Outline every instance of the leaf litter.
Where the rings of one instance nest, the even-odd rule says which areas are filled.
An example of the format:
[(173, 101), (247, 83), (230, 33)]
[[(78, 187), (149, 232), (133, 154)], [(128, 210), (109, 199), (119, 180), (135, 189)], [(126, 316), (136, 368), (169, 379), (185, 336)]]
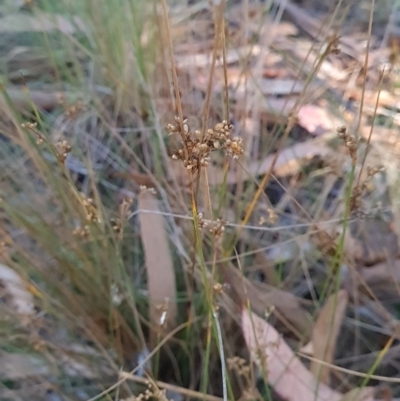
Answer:
[[(336, 344), (339, 335), (342, 322), (348, 302), (348, 295), (346, 290), (341, 290), (336, 293), (331, 295), (327, 300), (320, 313), (314, 325), (312, 335), (313, 357), (319, 360), (332, 363), (334, 359)], [(310, 368), (311, 373), (323, 383), (330, 385), (330, 372), (328, 366), (322, 366), (318, 363), (312, 362)]]
[[(257, 364), (261, 377), (268, 381), (280, 397), (288, 401), (339, 401), (343, 399), (344, 395), (332, 389), (324, 383), (318, 383), (313, 374), (308, 370), (273, 326), (263, 319), (243, 307), (242, 312), (242, 329), (245, 340), (251, 354), (252, 361)], [(351, 396), (347, 394), (345, 400), (350, 399), (354, 401), (373, 401), (374, 399), (372, 390), (368, 388), (361, 391), (353, 390)]]
[[(285, 22), (285, 29), (279, 32), (280, 24), (275, 25), (278, 34), (267, 56), (275, 60), (268, 68), (279, 73), (272, 74), (277, 80), (264, 79), (256, 84), (241, 85), (242, 81), (230, 80), (237, 88), (230, 88), (238, 110), (246, 106), (246, 92), (258, 86), (262, 96), (258, 106), (262, 117), (269, 122), (288, 120), (305, 87), (304, 81), (295, 79), (281, 64), (282, 58), (274, 57), (280, 52), (289, 52), (300, 60), (304, 59), (308, 51), (312, 50), (305, 69), (311, 71), (311, 66), (320, 56), (310, 42), (292, 41), (299, 34), (292, 24)], [(145, 255), (150, 303), (150, 320), (153, 325), (159, 325), (164, 312), (169, 325), (174, 326), (176, 317), (176, 294), (174, 268), (163, 217), (157, 214), (160, 209), (154, 196), (146, 190), (139, 195), (139, 209), (153, 212), (140, 214), (141, 236)], [(309, 102), (299, 108), (297, 114), (298, 124), (313, 136), (321, 136), (287, 146), (281, 150), (275, 163), (274, 155), (268, 154), (251, 160), (245, 168), (249, 173), (229, 171), (227, 178), (228, 184), (237, 184), (265, 174), (273, 167), (273, 173), (278, 177), (292, 177), (299, 173), (311, 159), (318, 157), (329, 165), (336, 153), (328, 144), (329, 135), (337, 126), (337, 119), (319, 105)], [(253, 315), (259, 329), (259, 341), (268, 343), (264, 350), (265, 355), (270, 360), (267, 369), (276, 391), (287, 400), (339, 400), (360, 399), (363, 391), (366, 398), (372, 400), (371, 389), (353, 390), (350, 394), (342, 395), (320, 383), (315, 397), (316, 379), (312, 377), (313, 367), (311, 362), (311, 372), (306, 369), (270, 324)], [(308, 314), (301, 306), (297, 297), (286, 291), (248, 280), (245, 284), (252, 306), (261, 314), (266, 307), (275, 306), (282, 317), (303, 333), (312, 325), (307, 322)], [(347, 300), (347, 295), (339, 297), (342, 301), (333, 317), (333, 330), (331, 342), (327, 344), (325, 336), (332, 309), (331, 298), (325, 304), (312, 330), (312, 352), (315, 357), (332, 363), (335, 342)], [(337, 94), (349, 78), (349, 72), (334, 60), (324, 60), (318, 78), (323, 86), (329, 80), (328, 86)], [(375, 263), (377, 259), (372, 257), (365, 258), (364, 247), (357, 243), (357, 257), (360, 273), (366, 275), (367, 281), (373, 283), (376, 277), (384, 277), (387, 283), (397, 276), (392, 272), (388, 273), (386, 264), (378, 265), (365, 269), (362, 263)], [(58, 19), (50, 24), (39, 19), (41, 28), (36, 21), (22, 20), (26, 26), (19, 28), (20, 21), (13, 26), (8, 19), (2, 29), (24, 29), (48, 31), (59, 30), (70, 35), (77, 29), (68, 22)], [(255, 60), (263, 55), (262, 48), (253, 46), (227, 52), (228, 75), (234, 78), (234, 64)], [(199, 69), (208, 67), (211, 59), (209, 54), (188, 54), (182, 51), (177, 58), (177, 65), (181, 70), (195, 69), (198, 77), (202, 75)], [(311, 18), (290, 2), (286, 2), (286, 10), (301, 28), (317, 39), (320, 22)], [(54, 108), (57, 104), (58, 93), (45, 94), (32, 92), (33, 102), (43, 109)], [(140, 185), (153, 185), (153, 179), (141, 173), (126, 174)], [(242, 326), (247, 343), (251, 345), (255, 340), (249, 332), (249, 317), (242, 313)], [(346, 52), (358, 55), (359, 49), (354, 41), (341, 40), (341, 44), (346, 46)], [(13, 87), (9, 92), (19, 108), (24, 109), (29, 105), (21, 100), (21, 92), (13, 93)], [(395, 97), (384, 93), (379, 104), (388, 107), (395, 104)], [(219, 170), (213, 171), (210, 165), (210, 184), (219, 184), (222, 177)], [(361, 89), (355, 86), (351, 91), (352, 101), (361, 101)], [(366, 103), (372, 106), (374, 102), (373, 91), (367, 91)], [(251, 21), (248, 27), (251, 34), (256, 35), (258, 24)], [(205, 81), (198, 78), (193, 87), (204, 90)], [(223, 86), (219, 82), (212, 87), (216, 96)], [(323, 382), (327, 382), (329, 368), (322, 369)], [(243, 278), (239, 277), (237, 283), (238, 287), (243, 287)], [(198, 10), (205, 11), (208, 6), (203, 2)], [(275, 351), (268, 351), (269, 343), (275, 344)], [(396, 259), (391, 266), (398, 271)], [(239, 7), (239, 21), (243, 16)], [(264, 69), (267, 62), (263, 59)], [(258, 131), (252, 135), (258, 137)], [(285, 369), (286, 362), (290, 369)], [(294, 88), (295, 94), (289, 88)]]

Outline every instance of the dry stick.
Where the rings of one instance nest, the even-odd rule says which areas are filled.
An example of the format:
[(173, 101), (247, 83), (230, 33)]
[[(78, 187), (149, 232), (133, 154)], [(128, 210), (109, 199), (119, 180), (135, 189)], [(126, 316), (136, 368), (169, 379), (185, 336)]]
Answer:
[[(139, 369), (143, 368), (146, 364), (161, 348), (171, 338), (180, 331), (189, 325), (190, 321), (182, 324), (176, 328), (166, 335), (154, 349), (145, 357), (143, 361), (136, 366), (131, 372), (124, 372), (126, 376), (126, 374), (130, 375), (134, 375)], [(117, 388), (127, 380), (127, 378), (123, 377), (107, 389), (87, 401), (93, 401), (97, 400), (107, 394), (114, 389)], [(195, 319), (199, 321), (199, 318)]]
[[(359, 372), (348, 369), (334, 365), (330, 363), (314, 358), (305, 354), (301, 352), (296, 352), (299, 356), (314, 362), (330, 368), (330, 369), (347, 374), (354, 376), (361, 377), (365, 379), (374, 380), (379, 380), (384, 382), (393, 383), (400, 383), (400, 378), (382, 376)], [(388, 341), (380, 352), (378, 359), (378, 363), (382, 358), (387, 352), (393, 343), (394, 337), (392, 336)]]
[(216, 396), (205, 394), (192, 390), (184, 388), (174, 385), (160, 381), (154, 381), (138, 376), (125, 372), (121, 372), (120, 375), (124, 380), (130, 380), (135, 382), (144, 384), (148, 385), (150, 383), (155, 384), (157, 387), (172, 391), (183, 395), (187, 397), (191, 397), (207, 401), (224, 401), (224, 399)]

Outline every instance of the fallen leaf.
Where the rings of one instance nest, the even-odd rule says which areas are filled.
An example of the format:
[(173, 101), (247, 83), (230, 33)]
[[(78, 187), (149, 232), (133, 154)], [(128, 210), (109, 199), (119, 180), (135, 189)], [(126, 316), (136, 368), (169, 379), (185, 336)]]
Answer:
[(230, 286), (232, 286), (239, 297), (242, 303), (249, 302), (252, 308), (261, 314), (272, 307), (276, 316), (283, 324), (288, 325), (297, 333), (299, 337), (307, 337), (308, 333), (311, 333), (311, 317), (301, 306), (299, 300), (292, 294), (283, 290), (275, 288), (263, 283), (251, 281), (244, 277), (239, 270), (232, 266), (222, 267), (226, 280)]
[(174, 327), (177, 315), (176, 300), (176, 288), (174, 266), (170, 252), (167, 234), (164, 225), (164, 218), (156, 212), (160, 212), (156, 197), (148, 190), (144, 190), (139, 194), (138, 201), (138, 206), (139, 210), (148, 211), (151, 213), (145, 212), (139, 214), (141, 238), (143, 246), (145, 258), (150, 307), (150, 321), (156, 327), (160, 327), (165, 319), (166, 324), (169, 328)]
[(8, 52), (8, 54), (4, 57), (5, 71), (9, 82), (14, 81), (23, 82), (27, 79), (42, 77), (46, 74), (51, 74), (54, 72), (52, 67), (50, 58), (41, 52), (39, 49), (25, 46), (17, 46)]
[[(346, 290), (340, 290), (337, 294), (333, 294), (329, 297), (321, 311), (314, 326), (312, 334), (313, 354), (314, 358), (331, 364), (333, 360), (334, 356), (335, 347), (343, 318), (348, 302), (348, 295)], [(329, 367), (315, 362), (311, 362), (310, 371), (322, 382), (329, 385), (330, 383), (329, 377), (330, 371)]]
[[(60, 102), (70, 103), (76, 101), (76, 97), (70, 93), (55, 91), (49, 91), (31, 90), (27, 91), (26, 89), (13, 87), (15, 88), (6, 88), (6, 92), (13, 107), (19, 111), (32, 110), (32, 105), (40, 110), (50, 110), (60, 105)], [(0, 93), (0, 108), (7, 107), (3, 104), (5, 101)]]
[(348, 96), (352, 99), (358, 101), (363, 100), (364, 104), (372, 107), (372, 111), (376, 104), (378, 100), (378, 106), (383, 106), (387, 107), (391, 109), (400, 109), (400, 103), (397, 95), (393, 94), (386, 90), (376, 91), (368, 90), (364, 91), (356, 87), (353, 87), (348, 90)]
[(136, 171), (133, 169), (129, 170), (131, 171), (116, 171), (112, 173), (112, 176), (122, 178), (128, 180), (133, 180), (136, 184), (141, 186), (145, 186), (149, 188), (154, 186), (154, 181), (152, 177), (147, 174), (140, 173)]
[[(400, 259), (390, 260), (389, 261), (377, 264), (371, 267), (364, 267), (357, 270), (357, 275), (354, 277), (359, 280), (359, 285), (361, 289), (366, 285), (369, 287), (369, 291), (371, 291), (380, 298), (383, 297), (387, 299), (394, 297), (398, 297), (400, 292)], [(349, 289), (351, 284), (351, 277), (349, 277), (348, 281)], [(346, 280), (347, 276), (343, 278)]]
[(320, 107), (312, 104), (307, 104), (299, 108), (297, 115), (298, 124), (305, 129), (312, 135), (319, 135), (329, 131), (331, 132), (339, 125), (335, 119), (327, 111)]
[[(364, 263), (366, 265), (371, 265), (393, 259), (397, 258), (399, 255), (399, 245), (397, 235), (393, 228), (393, 223), (384, 219), (378, 217), (359, 221), (356, 226), (357, 230), (354, 230), (354, 240), (359, 242), (362, 252), (362, 258), (358, 259), (358, 262)], [(381, 203), (385, 202), (384, 198), (380, 198)]]
[[(274, 174), (278, 176), (292, 175), (300, 171), (303, 166), (305, 160), (309, 160), (317, 156), (323, 159), (333, 155), (333, 151), (321, 141), (311, 140), (304, 142), (295, 144), (280, 151), (274, 166)], [(269, 155), (261, 163), (254, 162), (248, 167), (248, 171), (253, 175), (260, 175), (266, 173), (271, 168), (275, 155)]]
[[(182, 69), (195, 68), (193, 69), (203, 68), (211, 65), (212, 61), (212, 51), (208, 54), (201, 53), (195, 54), (179, 55), (175, 57), (175, 62), (177, 67)], [(241, 48), (231, 49), (227, 51), (226, 58), (226, 63), (231, 64), (239, 61), (243, 58), (247, 58), (251, 56), (257, 56), (260, 52), (260, 46), (246, 46)], [(223, 61), (222, 58), (216, 60), (216, 66), (221, 66)]]
[(250, 312), (246, 309), (242, 309), (242, 328), (245, 340), (251, 354), (251, 359), (260, 367), (261, 371), (266, 373), (266, 379), (280, 396), (287, 401), (339, 401), (342, 395), (322, 383), (317, 383), (314, 377), (294, 354), (290, 348), (273, 326), (253, 313)]
[(314, 347), (312, 341), (311, 341), (306, 344), (306, 345), (301, 347), (300, 350), (301, 353), (307, 355), (312, 356), (314, 353)]
[[(273, 173), (278, 177), (295, 174), (300, 171), (304, 165), (305, 161), (317, 156), (325, 160), (329, 157), (334, 155), (334, 152), (319, 138), (317, 138), (288, 147), (280, 151), (274, 166)], [(252, 178), (264, 174), (269, 171), (274, 161), (275, 155), (271, 154), (266, 157), (262, 162), (253, 162), (245, 168)], [(229, 172), (227, 178), (227, 184), (233, 184), (250, 178), (249, 176), (245, 171), (239, 172)], [(218, 184), (222, 181), (221, 174), (212, 174), (210, 182), (214, 184)]]
[(28, 110), (32, 108), (32, 104), (39, 109), (48, 110), (52, 109), (56, 107), (60, 104), (61, 99), (66, 97), (60, 92), (48, 92), (36, 90), (32, 91), (27, 91), (23, 89), (7, 89), (7, 93), (11, 101), (16, 109), (20, 110)]
[(258, 91), (264, 95), (268, 95), (283, 96), (287, 95), (298, 94), (302, 92), (304, 88), (304, 84), (295, 80), (291, 79), (269, 79), (265, 78), (261, 79), (255, 83), (249, 80), (247, 81), (244, 80), (243, 75), (239, 77), (240, 81), (236, 87), (235, 82), (229, 81), (230, 85), (234, 86), (236, 88), (235, 95), (241, 95), (247, 93), (253, 93), (256, 91)]
[[(288, 401), (341, 401), (344, 396), (323, 383), (318, 383), (313, 375), (306, 368), (273, 326), (245, 308), (242, 308), (242, 330), (248, 348), (249, 348), (252, 361), (260, 367), (261, 372), (265, 373), (266, 379), (280, 397)], [(350, 395), (353, 396), (352, 401), (373, 401), (373, 395), (371, 389), (354, 389)]]
[[(294, 109), (296, 105), (298, 99), (296, 96), (292, 96), (284, 98), (270, 97), (260, 94), (256, 107), (260, 112), (264, 118), (267, 118), (270, 123), (281, 121), (286, 121), (290, 114)], [(238, 108), (243, 108), (243, 104), (246, 98), (243, 93), (236, 93), (235, 95), (235, 99)]]
[[(324, 21), (318, 19), (312, 16), (303, 8), (289, 1), (287, 1), (284, 6), (286, 14), (295, 24), (315, 39), (321, 40), (323, 34), (326, 38), (336, 36), (337, 32), (333, 31), (327, 31), (326, 27), (323, 27)], [(350, 55), (353, 55), (356, 59), (362, 63), (362, 54), (354, 51), (354, 39), (339, 35), (338, 40), (340, 45), (340, 49)], [(275, 3), (281, 6), (281, 0), (274, 0)]]

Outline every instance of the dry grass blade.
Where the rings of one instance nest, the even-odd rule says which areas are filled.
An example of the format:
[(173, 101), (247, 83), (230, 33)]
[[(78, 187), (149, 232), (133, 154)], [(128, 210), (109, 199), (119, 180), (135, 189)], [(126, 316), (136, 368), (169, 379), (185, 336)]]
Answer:
[[(261, 318), (245, 309), (242, 309), (242, 329), (246, 343), (250, 351), (252, 360), (257, 363), (263, 372), (267, 372), (265, 378), (279, 395), (279, 396), (288, 401), (338, 401), (342, 399), (343, 395), (332, 389), (323, 383), (318, 383), (314, 377), (294, 354), (290, 347), (281, 337), (274, 327)], [(358, 391), (351, 399), (354, 401), (366, 401), (364, 391)], [(371, 396), (368, 400), (374, 400)]]
[(138, 206), (140, 210), (154, 211), (156, 213), (140, 213), (140, 229), (145, 258), (147, 274), (149, 296), (150, 308), (150, 322), (157, 327), (163, 324), (163, 319), (169, 327), (174, 327), (177, 313), (176, 306), (176, 288), (174, 268), (172, 258), (170, 253), (167, 234), (164, 227), (163, 217), (157, 213), (159, 210), (157, 199), (149, 190), (145, 190), (140, 193), (138, 201)]
[[(313, 353), (315, 358), (329, 363), (333, 360), (336, 342), (338, 337), (341, 324), (348, 302), (348, 295), (346, 290), (341, 290), (337, 293), (330, 296), (320, 313), (313, 330), (312, 338), (313, 348)], [(328, 367), (314, 362), (312, 362), (310, 368), (311, 372), (322, 382), (329, 385), (329, 377), (330, 371)]]
[(367, 286), (372, 292), (380, 297), (382, 296), (386, 298), (394, 297), (398, 296), (400, 289), (400, 259), (395, 260), (388, 260), (387, 262), (379, 263), (371, 267), (364, 267), (358, 270), (356, 278), (360, 289), (361, 289)]

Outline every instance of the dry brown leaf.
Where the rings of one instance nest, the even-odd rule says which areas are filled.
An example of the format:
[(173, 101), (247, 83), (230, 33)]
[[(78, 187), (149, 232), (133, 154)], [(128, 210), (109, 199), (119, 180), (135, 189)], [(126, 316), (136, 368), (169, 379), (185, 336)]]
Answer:
[(8, 52), (4, 59), (5, 68), (5, 72), (9, 81), (16, 82), (14, 81), (23, 82), (27, 79), (42, 77), (46, 74), (50, 74), (54, 73), (50, 58), (44, 54), (39, 50), (35, 48), (24, 46), (16, 46)]
[(228, 266), (224, 272), (227, 277), (227, 282), (234, 288), (242, 303), (249, 301), (251, 307), (262, 315), (267, 310), (272, 307), (274, 308), (274, 313), (281, 322), (292, 327), (298, 333), (299, 337), (307, 337), (308, 333), (311, 333), (311, 319), (309, 315), (301, 306), (298, 298), (290, 293), (259, 282), (253, 282), (244, 277), (239, 270), (232, 266)]
[(266, 372), (267, 380), (278, 394), (284, 399), (290, 401), (339, 401), (341, 397), (339, 393), (333, 390), (323, 383), (317, 383), (314, 377), (294, 354), (290, 348), (273, 326), (253, 313), (249, 313), (248, 309), (242, 309), (242, 329), (246, 343), (251, 353), (252, 360), (258, 364), (264, 373)]
[[(291, 52), (294, 57), (295, 57), (300, 61), (308, 60), (302, 67), (308, 73), (315, 72), (315, 65), (320, 62), (321, 54), (315, 51), (315, 43), (307, 40), (299, 40), (294, 43), (293, 41), (284, 39), (285, 40), (280, 41), (279, 47), (283, 50)], [(317, 76), (324, 80), (329, 80), (329, 86), (334, 87), (338, 87), (343, 82), (349, 79), (349, 73), (340, 69), (325, 58), (320, 65)]]
[[(317, 156), (325, 160), (329, 157), (334, 155), (333, 151), (319, 138), (317, 138), (288, 147), (280, 151), (274, 166), (273, 173), (278, 177), (295, 174), (301, 170), (305, 160), (310, 159)], [(269, 171), (273, 163), (275, 156), (275, 155), (268, 155), (262, 162), (252, 162), (246, 169), (252, 178), (264, 174)], [(233, 184), (250, 178), (247, 173), (243, 171), (229, 172), (227, 178), (227, 184)], [(218, 184), (222, 182), (221, 174), (210, 174), (210, 183), (214, 184)]]
[(387, 107), (391, 109), (400, 108), (400, 103), (396, 94), (393, 94), (386, 90), (377, 91), (367, 90), (365, 92), (361, 89), (356, 87), (352, 87), (348, 92), (349, 97), (360, 102), (362, 98), (364, 103), (364, 104), (371, 106), (372, 110), (376, 105), (378, 99), (379, 101), (377, 105)]
[[(324, 21), (318, 19), (312, 16), (303, 8), (289, 1), (285, 2), (285, 11), (289, 17), (295, 24), (306, 32), (315, 39), (321, 40), (321, 36), (330, 37), (334, 37), (332, 36), (338, 33), (332, 30), (329, 32), (323, 26)], [(339, 41), (341, 50), (357, 59), (362, 63), (362, 54), (354, 50), (354, 46), (355, 44), (353, 38), (346, 37), (340, 34), (338, 40)], [(274, 0), (275, 3), (281, 5), (281, 0)]]
[[(323, 383), (318, 383), (314, 377), (296, 356), (274, 327), (267, 322), (244, 308), (242, 310), (242, 329), (246, 343), (250, 351), (252, 360), (256, 363), (266, 375), (267, 380), (279, 395), (279, 396), (288, 401), (342, 401), (343, 395), (327, 386)], [(352, 401), (373, 401), (373, 397), (370, 390), (366, 391), (362, 390), (352, 392)]]
[[(32, 103), (37, 109), (49, 110), (54, 108), (59, 105), (61, 100), (71, 96), (61, 92), (49, 92), (34, 90), (28, 92), (23, 89), (11, 88), (7, 90), (7, 94), (16, 109), (20, 111), (29, 110), (32, 108)], [(2, 100), (0, 97), (0, 103)]]
[(122, 178), (128, 180), (133, 180), (137, 185), (141, 186), (145, 186), (148, 188), (155, 187), (154, 180), (151, 175), (140, 173), (133, 169), (131, 169), (131, 170), (127, 172), (117, 171), (113, 172), (111, 176), (116, 177)]
[[(265, 15), (265, 6), (261, 3), (254, 3), (250, 2), (246, 7), (248, 11), (248, 19), (246, 24), (246, 28), (249, 34), (260, 34), (260, 24), (262, 23), (266, 28), (268, 32), (268, 38), (271, 42), (280, 37), (293, 36), (298, 35), (298, 29), (294, 24), (282, 21), (278, 23), (277, 20), (274, 20)], [(244, 10), (242, 2), (236, 4), (232, 4), (228, 11), (228, 20), (238, 26), (242, 26), (244, 15)], [(238, 33), (243, 33), (240, 29)]]
[[(332, 363), (334, 356), (335, 347), (343, 317), (348, 303), (348, 295), (346, 290), (340, 290), (337, 294), (333, 294), (329, 297), (321, 311), (315, 324), (312, 332), (313, 354), (314, 358), (328, 363)], [(330, 383), (329, 377), (330, 373), (329, 367), (321, 365), (315, 362), (311, 362), (310, 371), (322, 382), (329, 385)]]
[[(303, 165), (302, 161), (305, 160), (310, 159), (316, 156), (323, 158), (331, 153), (331, 150), (327, 147), (323, 145), (318, 145), (307, 142), (305, 143), (300, 143), (288, 148), (281, 150), (278, 156), (274, 167), (274, 171), (277, 176), (283, 176), (297, 173)], [(257, 172), (263, 174), (271, 168), (273, 161), (273, 156), (271, 155), (264, 159), (264, 160), (259, 167), (254, 163), (250, 166), (249, 170), (253, 175)]]
[(141, 237), (144, 250), (146, 266), (148, 285), (150, 308), (150, 321), (156, 327), (160, 327), (164, 318), (165, 310), (166, 312), (165, 318), (168, 328), (174, 327), (177, 315), (176, 300), (176, 288), (174, 267), (170, 252), (167, 234), (164, 225), (164, 218), (156, 212), (159, 212), (158, 202), (155, 196), (148, 190), (143, 190), (138, 197), (138, 206), (139, 210), (151, 211), (155, 213), (140, 213), (140, 225)]
[(376, 295), (381, 294), (386, 297), (398, 296), (400, 292), (400, 259), (395, 260), (390, 260), (386, 262), (377, 264), (372, 267), (364, 267), (358, 271), (358, 278), (362, 281), (360, 282), (361, 288), (365, 284), (370, 287), (370, 288)]
[[(175, 62), (177, 67), (182, 69), (186, 69), (195, 68), (193, 69), (203, 68), (211, 65), (212, 61), (212, 51), (208, 54), (202, 54), (204, 53), (195, 54), (179, 55), (175, 57)], [(260, 46), (246, 46), (241, 48), (231, 49), (227, 51), (226, 58), (226, 63), (231, 64), (239, 61), (243, 58), (247, 58), (251, 56), (257, 56), (260, 52)], [(221, 66), (223, 61), (222, 58), (217, 60), (216, 65)]]
[(256, 91), (258, 91), (264, 95), (277, 95), (282, 96), (287, 95), (298, 94), (302, 92), (304, 88), (304, 84), (295, 80), (291, 79), (269, 79), (265, 78), (261, 79), (256, 83), (253, 83), (253, 81), (244, 81), (243, 73), (239, 78), (240, 82), (231, 82), (230, 80), (230, 84), (236, 88), (235, 95), (241, 95), (247, 93), (253, 93)]
[(315, 135), (319, 135), (328, 132), (333, 132), (336, 127), (340, 125), (337, 120), (337, 119), (332, 116), (324, 109), (318, 106), (310, 104), (299, 107), (297, 115), (298, 124), (307, 130), (311, 134)]
[[(270, 97), (266, 97), (261, 94), (260, 95), (256, 106), (262, 115), (263, 118), (267, 118), (269, 123), (281, 121), (281, 122), (286, 121), (290, 114), (294, 109), (298, 100), (296, 96), (292, 96), (284, 98)], [(234, 94), (234, 99), (236, 103), (236, 109), (241, 110), (245, 109), (246, 97), (244, 93), (239, 92)]]
[(355, 240), (361, 244), (362, 250), (362, 257), (359, 261), (367, 265), (372, 265), (389, 260), (393, 260), (399, 256), (399, 249), (398, 236), (394, 230), (394, 226), (392, 222), (377, 218), (378, 219), (367, 219), (357, 222), (357, 231), (354, 232)]
[[(278, 176), (292, 175), (300, 171), (305, 161), (317, 156), (323, 159), (333, 155), (333, 151), (321, 141), (315, 140), (310, 140), (305, 142), (299, 143), (281, 150), (277, 158), (274, 168), (274, 174)], [(254, 176), (266, 173), (271, 168), (275, 155), (268, 155), (261, 164), (254, 162), (248, 167), (248, 171)]]

